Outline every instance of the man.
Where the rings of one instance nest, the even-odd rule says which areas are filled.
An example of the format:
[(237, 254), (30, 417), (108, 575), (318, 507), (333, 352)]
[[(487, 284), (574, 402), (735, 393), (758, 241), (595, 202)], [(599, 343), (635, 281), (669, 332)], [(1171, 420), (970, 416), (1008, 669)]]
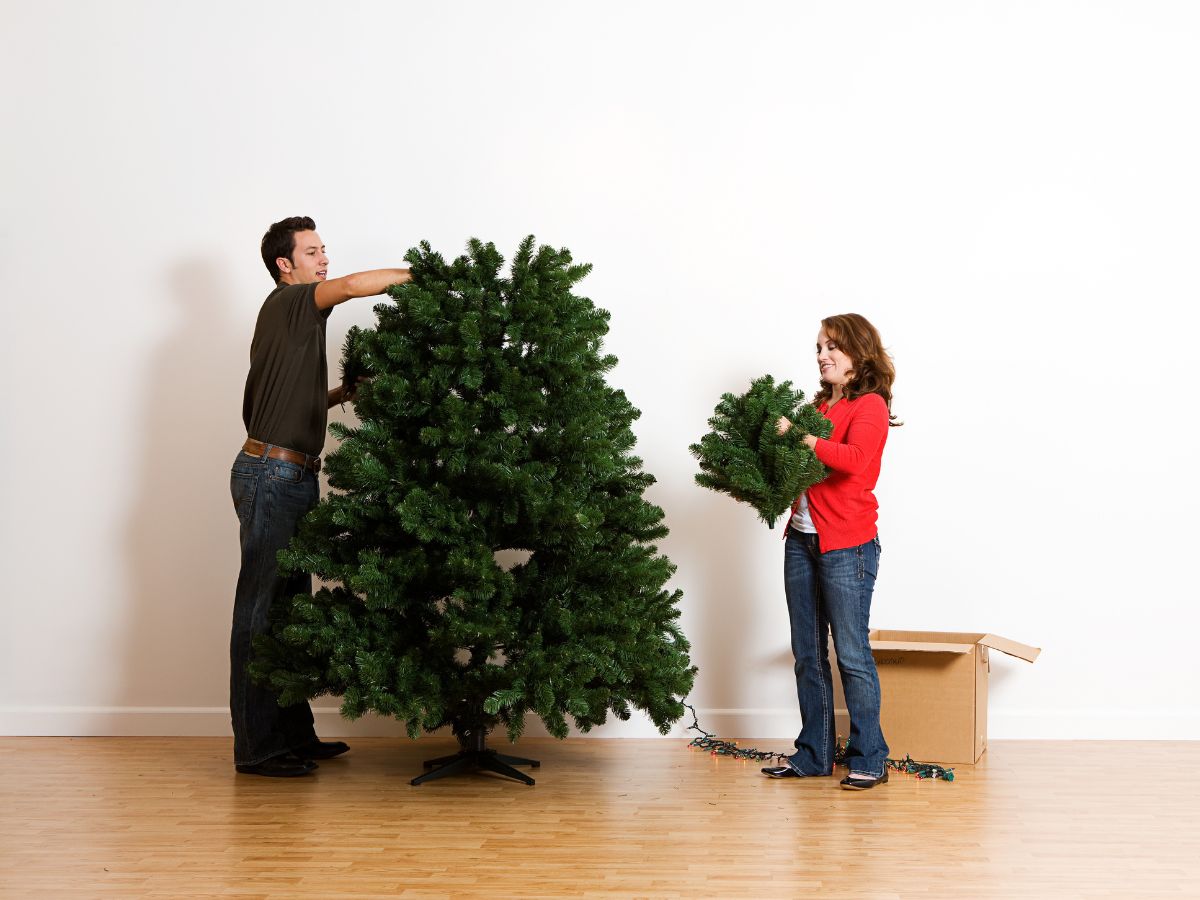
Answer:
[(327, 279), (329, 259), (311, 217), (292, 217), (272, 224), (261, 244), (263, 260), (277, 285), (261, 306), (252, 342), (243, 411), (248, 438), (231, 469), (231, 493), (240, 524), (241, 566), (235, 597), (231, 645), (231, 705), (236, 770), (241, 773), (278, 777), (304, 776), (316, 768), (315, 759), (329, 759), (350, 749), (344, 742), (322, 742), (316, 737), (311, 709), (306, 702), (281, 708), (269, 689), (252, 681), (247, 673), (254, 638), (268, 630), (271, 604), (311, 590), (311, 575), (279, 577), (275, 554), (289, 543), (300, 520), (318, 500), (318, 476), (329, 407), (353, 397), (340, 386), (329, 391), (326, 352), (326, 322), (333, 307), (349, 299), (382, 294), (389, 286), (410, 281), (408, 269), (381, 269)]

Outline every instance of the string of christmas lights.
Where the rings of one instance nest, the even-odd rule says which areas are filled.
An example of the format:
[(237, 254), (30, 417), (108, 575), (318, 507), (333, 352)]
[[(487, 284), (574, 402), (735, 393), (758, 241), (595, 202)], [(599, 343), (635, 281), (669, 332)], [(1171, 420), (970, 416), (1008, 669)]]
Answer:
[[(691, 740), (688, 746), (707, 751), (712, 755), (764, 762), (774, 760), (783, 761), (789, 754), (738, 747), (736, 742), (724, 740), (706, 731), (700, 726), (695, 708), (689, 704), (683, 703), (693, 716), (693, 724), (687, 728), (698, 732), (699, 736)], [(930, 779), (939, 779), (949, 782), (954, 781), (954, 770), (935, 763), (917, 762), (907, 755), (902, 760), (888, 759), (884, 762), (889, 768), (901, 773), (915, 775), (919, 780)], [(843, 765), (849, 743), (848, 739), (843, 740), (839, 737), (835, 745), (835, 765)]]

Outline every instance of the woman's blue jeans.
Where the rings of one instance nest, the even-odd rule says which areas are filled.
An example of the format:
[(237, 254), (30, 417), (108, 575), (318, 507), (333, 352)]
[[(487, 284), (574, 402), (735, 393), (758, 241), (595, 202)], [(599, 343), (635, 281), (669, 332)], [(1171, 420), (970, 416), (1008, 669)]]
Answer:
[(787, 759), (794, 769), (805, 775), (828, 775), (833, 771), (835, 747), (834, 700), (832, 676), (828, 653), (828, 637), (831, 631), (851, 723), (846, 761), (852, 771), (878, 776), (883, 773), (888, 751), (879, 723), (880, 693), (878, 677), (869, 642), (869, 613), (881, 549), (878, 538), (858, 546), (821, 553), (816, 534), (805, 534), (789, 528), (785, 549), (785, 584), (802, 729), (795, 741), (796, 752)]
[(241, 452), (237, 455), (231, 470), (231, 494), (240, 525), (241, 563), (234, 604), (231, 643), (230, 701), (234, 738), (234, 763), (252, 766), (279, 754), (302, 747), (316, 738), (310, 706), (305, 702), (281, 708), (271, 690), (251, 680), (247, 672), (254, 638), (268, 631), (271, 605), (285, 602), (296, 594), (311, 592), (311, 576), (302, 574), (282, 578), (277, 571), (276, 553), (288, 545), (301, 518), (317, 503), (319, 490), (315, 474), (296, 464)]

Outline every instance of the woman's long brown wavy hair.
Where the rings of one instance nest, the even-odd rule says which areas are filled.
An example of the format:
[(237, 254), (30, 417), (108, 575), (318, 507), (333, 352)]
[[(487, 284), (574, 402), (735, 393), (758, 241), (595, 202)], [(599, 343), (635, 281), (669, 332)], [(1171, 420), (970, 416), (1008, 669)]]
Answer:
[[(850, 400), (871, 393), (877, 393), (884, 399), (889, 411), (889, 425), (894, 427), (904, 424), (891, 414), (892, 387), (895, 377), (895, 369), (891, 358), (884, 347), (877, 329), (862, 315), (850, 313), (823, 318), (821, 325), (826, 335), (851, 359), (853, 367), (848, 383), (843, 389), (843, 396)], [(813, 399), (814, 407), (831, 400), (832, 392), (830, 384), (823, 382)]]

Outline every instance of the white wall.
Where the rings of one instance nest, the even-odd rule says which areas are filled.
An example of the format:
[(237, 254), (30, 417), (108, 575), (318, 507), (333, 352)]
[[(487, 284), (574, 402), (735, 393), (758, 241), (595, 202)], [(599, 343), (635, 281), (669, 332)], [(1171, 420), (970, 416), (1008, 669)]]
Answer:
[[(1036, 666), (993, 656), (991, 736), (1200, 738), (1190, 642), (1199, 624), (1193, 575), (1196, 415), (1192, 404), (1200, 210), (1200, 12), (1191, 2), (962, 2), (562, 4), (3, 2), (0, 257), (4, 273), (2, 529), (4, 630), (0, 631), (0, 733), (226, 733), (227, 637), (238, 553), (226, 472), (242, 436), (240, 401), (253, 319), (270, 283), (256, 252), (265, 225), (287, 214), (314, 215), (338, 273), (393, 264), (421, 238), (452, 255), (473, 235), (510, 251), (527, 231), (596, 265), (585, 292), (612, 313), (613, 378), (642, 410), (639, 443), (672, 532), (663, 549), (675, 561), (699, 677), (693, 698), (711, 729), (786, 737), (796, 728), (778, 540), (746, 508), (695, 487), (687, 445), (701, 435), (718, 395), (766, 372), (815, 386), (810, 347), (821, 316), (853, 309), (876, 321), (897, 359), (896, 410), (908, 424), (892, 433), (879, 490), (884, 556), (872, 619), (877, 626), (992, 631), (1046, 648)], [(335, 352), (348, 326), (373, 322), (370, 301), (338, 308), (328, 331)]]

